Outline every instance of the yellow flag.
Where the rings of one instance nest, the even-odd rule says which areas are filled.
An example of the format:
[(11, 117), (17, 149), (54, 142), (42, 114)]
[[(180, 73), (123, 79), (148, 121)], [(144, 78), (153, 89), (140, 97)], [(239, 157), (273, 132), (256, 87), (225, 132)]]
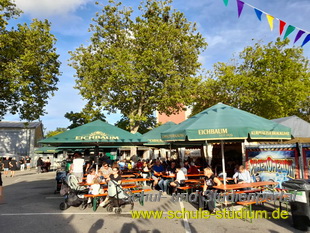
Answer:
[(266, 14), (267, 19), (270, 27), (271, 31), (273, 30), (273, 23), (274, 17), (270, 15)]

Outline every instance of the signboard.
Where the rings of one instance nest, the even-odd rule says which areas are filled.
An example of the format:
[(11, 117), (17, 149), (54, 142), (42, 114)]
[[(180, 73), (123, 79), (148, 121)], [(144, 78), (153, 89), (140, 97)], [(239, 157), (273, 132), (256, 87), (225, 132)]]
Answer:
[(309, 180), (310, 178), (310, 146), (305, 146), (303, 149), (303, 154), (304, 154), (306, 159), (306, 163), (307, 167), (304, 168), (307, 169), (308, 169), (308, 174), (307, 172), (308, 178)]
[(296, 147), (293, 146), (289, 148), (246, 148), (247, 161), (248, 169), (250, 173), (253, 182), (260, 181), (271, 181), (278, 182), (278, 188), (282, 188), (282, 182), (295, 178), (298, 174), (296, 161), (298, 161), (296, 157), (297, 153)]

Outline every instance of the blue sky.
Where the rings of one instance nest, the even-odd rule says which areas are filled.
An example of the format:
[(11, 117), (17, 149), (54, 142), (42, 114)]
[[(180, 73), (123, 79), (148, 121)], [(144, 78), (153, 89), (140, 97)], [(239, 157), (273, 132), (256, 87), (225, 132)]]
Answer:
[[(29, 23), (32, 18), (47, 19), (52, 23), (52, 27), (51, 32), (56, 36), (57, 40), (56, 46), (62, 63), (60, 81), (58, 85), (59, 90), (50, 98), (49, 103), (46, 108), (47, 114), (41, 118), (47, 131), (54, 130), (58, 127), (66, 127), (71, 123), (64, 116), (65, 113), (70, 111), (79, 112), (83, 107), (85, 102), (74, 88), (75, 82), (74, 76), (75, 70), (67, 65), (70, 57), (67, 51), (73, 51), (82, 44), (87, 45), (91, 35), (88, 30), (91, 20), (101, 8), (95, 5), (93, 0), (15, 0), (18, 7), (24, 11), (24, 13), (18, 22), (25, 22)], [(228, 6), (224, 5), (223, 0), (175, 0), (172, 4), (174, 8), (184, 13), (186, 17), (189, 21), (197, 23), (198, 31), (203, 34), (208, 44), (207, 49), (200, 55), (200, 61), (205, 69), (211, 69), (214, 63), (219, 62), (228, 62), (230, 58), (242, 51), (244, 47), (251, 45), (259, 40), (265, 43), (276, 40), (279, 35), (278, 20), (274, 20), (274, 28), (272, 32), (263, 13), (262, 21), (258, 20), (252, 7), (245, 5), (239, 20), (238, 17), (236, 0), (228, 0)], [(244, 2), (259, 9), (300, 29), (310, 32), (310, 22), (309, 18), (310, 6), (309, 0), (245, 0)], [(123, 5), (136, 8), (141, 0), (123, 0)], [(106, 115), (108, 123), (113, 124), (120, 119), (120, 114)], [(304, 46), (304, 55), (309, 58), (310, 52), (310, 42)], [(4, 120), (19, 121), (19, 116), (6, 115)], [(289, 37), (291, 41), (291, 46), (298, 30), (297, 28)], [(295, 45), (300, 46), (305, 36), (304, 34)], [(102, 4), (107, 4), (108, 0), (96, 0)]]

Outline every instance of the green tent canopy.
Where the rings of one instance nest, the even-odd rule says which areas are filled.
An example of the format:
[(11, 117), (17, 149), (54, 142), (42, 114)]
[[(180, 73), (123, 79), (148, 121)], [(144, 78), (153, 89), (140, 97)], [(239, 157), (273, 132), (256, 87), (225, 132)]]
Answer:
[(34, 150), (35, 155), (36, 154), (53, 154), (61, 151), (63, 150), (56, 148), (58, 147), (41, 147)]
[(237, 140), (253, 139), (256, 140), (279, 140), (284, 139), (288, 140), (291, 139), (291, 129), (272, 121), (247, 112), (221, 103), (219, 103), (201, 112), (181, 123), (162, 133), (161, 134), (163, 141), (181, 141), (185, 142), (190, 141), (208, 141), (210, 140), (221, 141), (222, 164), (224, 177), (224, 184), (226, 184), (225, 158), (224, 155), (224, 145), (223, 141), (226, 140), (230, 141)]
[(57, 135), (41, 140), (40, 143), (45, 144), (49, 144), (58, 146), (81, 145), (81, 144), (96, 145), (141, 145), (143, 144), (142, 137), (138, 135), (136, 135), (100, 120), (96, 120), (96, 121), (80, 126)]
[(163, 141), (185, 141), (187, 138), (189, 141), (212, 140), (231, 140), (248, 139), (248, 138), (256, 140), (264, 139), (277, 140), (285, 139), (287, 140), (291, 139), (291, 129), (282, 125), (272, 121), (233, 107), (220, 103), (201, 112), (161, 134)]
[(166, 145), (170, 144), (166, 142), (161, 139), (161, 133), (167, 130), (176, 125), (174, 122), (169, 121), (169, 122), (166, 123), (156, 128), (155, 128), (148, 132), (144, 134), (143, 135), (143, 140), (148, 142), (146, 143), (144, 143), (144, 145), (149, 146), (157, 146)]

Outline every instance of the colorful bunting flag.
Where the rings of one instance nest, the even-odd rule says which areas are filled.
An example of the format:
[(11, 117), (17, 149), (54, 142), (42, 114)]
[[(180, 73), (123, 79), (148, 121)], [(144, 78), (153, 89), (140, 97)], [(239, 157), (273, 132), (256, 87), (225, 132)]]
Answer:
[(244, 6), (244, 2), (243, 2), (239, 0), (237, 0), (238, 14), (238, 18), (239, 18), (242, 12)]
[(295, 29), (295, 27), (291, 25), (290, 24), (287, 28), (287, 29), (283, 38), (284, 39), (286, 39), (288, 35), (292, 33)]
[(281, 36), (283, 31), (286, 24), (287, 23), (281, 20), (280, 21), (279, 28), (280, 32), (280, 36)]
[(266, 14), (266, 17), (268, 21), (271, 31), (273, 30), (273, 23), (274, 17), (270, 15)]
[[(253, 6), (240, 0), (236, 0), (237, 2), (238, 13), (238, 17), (239, 19), (243, 10), (244, 4), (254, 9), (255, 12), (257, 17), (261, 22), (262, 20), (262, 14), (264, 13), (266, 16), (268, 23), (270, 27), (271, 31), (273, 31), (273, 27), (274, 27), (273, 23), (274, 19), (277, 19), (279, 22), (279, 30), (280, 36), (281, 36), (287, 23), (279, 19), (272, 16), (265, 12), (260, 10)], [(310, 41), (310, 34), (308, 31), (298, 28), (299, 30), (295, 38), (294, 43), (298, 41), (302, 36), (302, 35), (306, 33), (307, 35), (304, 40), (301, 46), (303, 46)], [(290, 24), (287, 28), (284, 36), (283, 39), (286, 39), (296, 28), (295, 26), (291, 25)], [(223, 1), (226, 7), (227, 6), (229, 0), (223, 0)]]
[(261, 21), (262, 13), (263, 12), (255, 8), (254, 9), (256, 14), (259, 20)]
[(304, 40), (301, 46), (302, 48), (310, 39), (310, 34), (308, 34)]
[(302, 30), (299, 30), (299, 31), (296, 36), (294, 42), (294, 43), (298, 41), (303, 34), (306, 32)]

